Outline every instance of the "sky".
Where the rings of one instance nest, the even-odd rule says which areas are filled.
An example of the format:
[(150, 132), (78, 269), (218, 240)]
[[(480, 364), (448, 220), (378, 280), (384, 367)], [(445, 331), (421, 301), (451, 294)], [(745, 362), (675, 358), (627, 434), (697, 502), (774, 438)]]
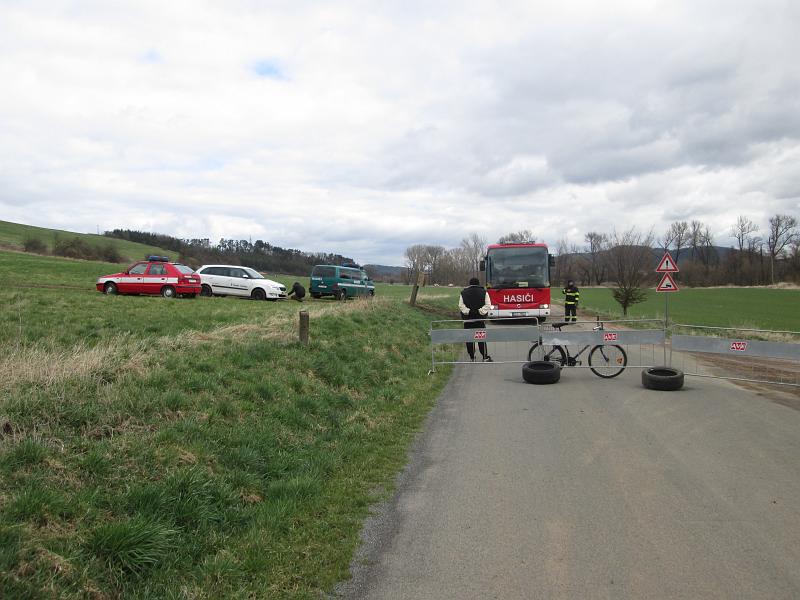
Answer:
[(800, 215), (800, 4), (794, 0), (541, 2), (537, 0), (361, 2), (149, 0), (124, 1), (0, 0), (0, 220), (92, 233), (117, 228), (145, 230), (182, 237), (260, 239), (282, 247), (341, 253), (363, 263), (402, 264), (404, 248), (419, 242), (453, 247), (473, 231), (490, 241), (524, 228), (554, 247), (560, 239), (583, 247), (585, 233), (621, 231), (634, 227), (661, 235), (672, 221), (697, 219), (707, 224), (717, 245), (731, 245), (730, 228), (741, 214), (765, 230), (770, 215)]

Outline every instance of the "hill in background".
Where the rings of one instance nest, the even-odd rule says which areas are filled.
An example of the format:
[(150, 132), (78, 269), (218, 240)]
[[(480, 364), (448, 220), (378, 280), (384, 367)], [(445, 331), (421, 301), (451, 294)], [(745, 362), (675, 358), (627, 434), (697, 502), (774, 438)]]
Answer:
[(403, 281), (403, 277), (406, 270), (405, 267), (392, 266), (372, 264), (362, 266), (372, 279), (379, 281), (394, 282), (398, 283)]
[(104, 235), (88, 234), (32, 226), (4, 221), (0, 221), (0, 246), (14, 250), (26, 250), (41, 254), (52, 254), (74, 258), (82, 258), (100, 260), (108, 262), (129, 262), (143, 258), (149, 255), (170, 255), (168, 249), (157, 245), (110, 238)]
[[(335, 253), (311, 253), (293, 249), (286, 249), (261, 240), (253, 242), (246, 240), (223, 239), (213, 245), (209, 239), (182, 239), (163, 234), (121, 229), (106, 232), (102, 235), (90, 234), (51, 229), (4, 221), (0, 221), (0, 247), (33, 253), (107, 262), (127, 263), (152, 255), (167, 256), (195, 267), (208, 263), (242, 264), (267, 273), (280, 273), (308, 276), (315, 264), (345, 264), (354, 262), (351, 258)], [(381, 265), (372, 265), (369, 271), (374, 279), (387, 281), (400, 280), (403, 268)]]

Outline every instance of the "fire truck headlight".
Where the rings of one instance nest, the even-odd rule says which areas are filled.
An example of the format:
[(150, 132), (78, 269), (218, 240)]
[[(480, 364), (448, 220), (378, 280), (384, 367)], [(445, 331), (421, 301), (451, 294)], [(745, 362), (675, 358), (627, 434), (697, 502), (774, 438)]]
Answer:
[(542, 303), (541, 308), (546, 309), (550, 308), (549, 307), (549, 304), (543, 304)]
[(498, 305), (490, 305), (490, 309), (493, 310), (498, 310)]

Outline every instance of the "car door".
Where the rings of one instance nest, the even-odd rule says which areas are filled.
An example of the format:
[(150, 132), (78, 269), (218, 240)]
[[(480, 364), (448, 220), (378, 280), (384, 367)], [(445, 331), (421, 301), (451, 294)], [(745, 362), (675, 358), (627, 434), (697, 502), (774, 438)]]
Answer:
[(240, 296), (250, 296), (250, 286), (252, 281), (243, 269), (239, 268), (230, 268), (230, 284), (234, 294)]
[(148, 263), (137, 263), (130, 268), (117, 283), (118, 291), (122, 293), (142, 293), (143, 281), (143, 277), (148, 267)]
[(201, 281), (211, 287), (212, 293), (217, 295), (224, 294), (223, 290), (220, 286), (220, 267), (206, 267), (200, 271)]
[(353, 296), (363, 296), (365, 293), (366, 285), (363, 279), (363, 272), (357, 269), (348, 268), (346, 269), (342, 269), (343, 272), (346, 272), (350, 279), (350, 286), (348, 291), (348, 295)]
[(336, 282), (336, 267), (332, 266), (316, 266), (312, 272), (310, 288), (310, 292), (318, 296), (332, 294), (333, 292), (333, 286)]
[(168, 283), (168, 272), (165, 263), (154, 262), (149, 265), (148, 271), (143, 276), (142, 289), (142, 293), (157, 295), (161, 293), (161, 289)]

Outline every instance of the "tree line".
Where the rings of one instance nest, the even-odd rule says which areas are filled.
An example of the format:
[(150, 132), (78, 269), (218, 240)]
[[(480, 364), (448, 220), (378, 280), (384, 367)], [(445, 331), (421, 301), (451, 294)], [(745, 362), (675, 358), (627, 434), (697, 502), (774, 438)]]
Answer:
[(642, 271), (651, 270), (651, 261), (659, 259), (662, 252), (669, 251), (681, 268), (675, 279), (688, 286), (746, 285), (755, 286), (773, 284), (783, 281), (800, 283), (800, 230), (797, 217), (785, 214), (776, 214), (769, 218), (767, 228), (763, 231), (749, 218), (740, 215), (730, 227), (730, 235), (735, 241), (735, 245), (727, 247), (717, 246), (708, 225), (699, 220), (671, 222), (660, 237), (651, 232), (647, 234), (636, 234), (635, 230), (620, 234), (608, 234), (594, 231), (584, 234), (584, 245), (568, 244), (564, 239), (557, 243), (557, 265), (554, 279), (572, 278), (584, 285), (600, 285), (614, 281), (617, 275), (613, 266), (614, 249), (620, 245), (639, 244), (653, 249), (650, 257), (643, 255)]
[(261, 240), (252, 241), (248, 240), (221, 239), (215, 245), (207, 238), (181, 239), (162, 234), (123, 229), (115, 229), (104, 233), (105, 236), (156, 246), (178, 253), (178, 260), (194, 267), (209, 263), (242, 264), (262, 272), (280, 273), (307, 276), (315, 264), (344, 264), (355, 262), (350, 258), (334, 253), (311, 253), (293, 249), (286, 249)]
[[(698, 220), (672, 222), (659, 237), (651, 230), (646, 232), (633, 227), (625, 231), (608, 233), (591, 231), (584, 234), (584, 245), (569, 243), (564, 239), (558, 241), (555, 248), (556, 260), (551, 276), (551, 286), (560, 286), (570, 279), (581, 285), (603, 285), (611, 287), (614, 296), (626, 315), (629, 307), (646, 299), (646, 288), (654, 287), (659, 276), (654, 271), (663, 251), (669, 251), (681, 269), (674, 279), (687, 286), (744, 285), (766, 285), (786, 281), (800, 283), (800, 230), (797, 217), (785, 214), (776, 214), (769, 219), (767, 229), (762, 231), (747, 217), (741, 216), (731, 225), (730, 233), (736, 244), (730, 247), (718, 247), (708, 225)], [(486, 253), (487, 241), (475, 232), (463, 239), (458, 247), (450, 249), (437, 245), (416, 244), (405, 250), (405, 279), (408, 284), (421, 272), (426, 274), (428, 283), (443, 285), (464, 285), (470, 277), (478, 275), (480, 262)], [(496, 243), (535, 242), (535, 236), (529, 229), (503, 235)]]

